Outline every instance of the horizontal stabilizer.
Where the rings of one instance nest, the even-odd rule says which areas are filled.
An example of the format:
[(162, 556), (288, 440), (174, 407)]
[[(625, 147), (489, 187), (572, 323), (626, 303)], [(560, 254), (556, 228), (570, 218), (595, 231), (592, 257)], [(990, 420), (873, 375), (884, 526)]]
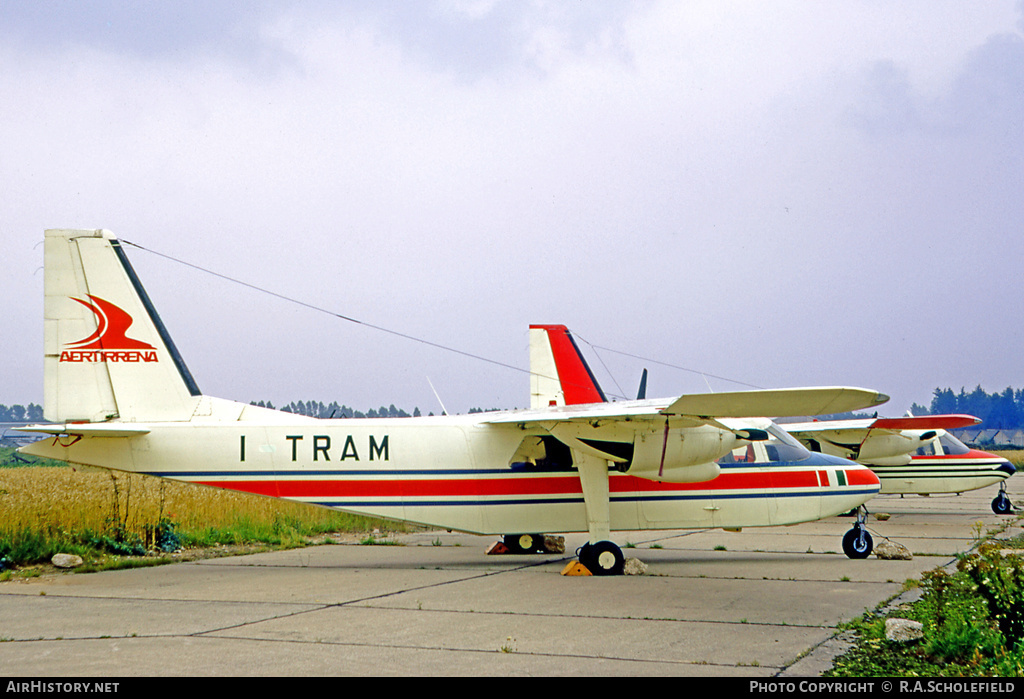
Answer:
[(12, 428), (18, 431), (36, 433), (42, 433), (56, 435), (71, 435), (95, 437), (132, 437), (147, 434), (151, 431), (149, 428), (121, 423), (69, 423), (67, 424), (47, 424), (33, 425)]

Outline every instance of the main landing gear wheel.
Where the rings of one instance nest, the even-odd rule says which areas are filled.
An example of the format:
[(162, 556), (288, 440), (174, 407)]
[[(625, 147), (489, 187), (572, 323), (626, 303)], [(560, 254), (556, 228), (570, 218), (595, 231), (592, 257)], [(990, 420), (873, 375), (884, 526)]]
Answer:
[(594, 575), (622, 575), (624, 571), (624, 556), (620, 548), (611, 541), (601, 541), (593, 544), (588, 543), (581, 547), (578, 552), (579, 561), (584, 566)]
[(999, 493), (990, 505), (995, 514), (1004, 515), (1012, 514), (1014, 510), (1014, 506), (1008, 497), (1005, 491), (1001, 489)]
[(852, 529), (844, 535), (842, 543), (843, 549), (848, 558), (855, 559), (864, 559), (870, 554), (873, 548), (873, 541), (871, 536), (861, 522), (857, 522)]
[(543, 536), (539, 534), (510, 534), (503, 536), (503, 542), (512, 554), (525, 554), (543, 552)]

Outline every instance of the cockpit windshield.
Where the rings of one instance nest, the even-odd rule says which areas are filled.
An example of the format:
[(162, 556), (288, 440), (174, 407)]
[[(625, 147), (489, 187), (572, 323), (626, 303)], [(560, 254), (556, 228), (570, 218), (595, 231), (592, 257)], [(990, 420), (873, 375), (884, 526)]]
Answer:
[(957, 455), (969, 453), (969, 448), (953, 435), (945, 432), (938, 436), (944, 454), (949, 455)]
[(924, 444), (916, 450), (915, 455), (920, 456), (959, 455), (968, 453), (970, 449), (954, 436), (946, 432), (941, 432), (937, 437)]
[(790, 463), (802, 461), (810, 456), (810, 452), (786, 431), (773, 423), (766, 428), (769, 435), (769, 440), (752, 442), (734, 450), (717, 460), (719, 464), (748, 463)]

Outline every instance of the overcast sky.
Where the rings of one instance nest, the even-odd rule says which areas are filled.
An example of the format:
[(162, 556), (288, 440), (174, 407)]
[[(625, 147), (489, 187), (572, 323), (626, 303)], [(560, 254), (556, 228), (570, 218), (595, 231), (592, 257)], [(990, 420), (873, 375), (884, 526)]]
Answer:
[(336, 400), (362, 410), (384, 404), (440, 412), (431, 382), (450, 412), (529, 404), (525, 371), (529, 323), (562, 323), (572, 328), (606, 392), (631, 397), (646, 366), (650, 395), (817, 385), (859, 385), (892, 395), (884, 414), (900, 415), (914, 402), (929, 404), (935, 387), (1024, 388), (1024, 323), (1024, 4), (1019, 0), (783, 2), (441, 0), (428, 2), (0, 0), (0, 234), (3, 245), (2, 403), (42, 403), (42, 240), (44, 228), (105, 228), (140, 246), (346, 316), (498, 362), (494, 364), (368, 328), (261, 293), (133, 247), (127, 251), (204, 394), (244, 401)]

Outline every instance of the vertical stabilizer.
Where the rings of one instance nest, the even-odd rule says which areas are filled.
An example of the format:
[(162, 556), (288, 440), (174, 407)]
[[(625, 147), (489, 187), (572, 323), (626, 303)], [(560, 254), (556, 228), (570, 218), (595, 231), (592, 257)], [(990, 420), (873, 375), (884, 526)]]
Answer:
[(44, 418), (57, 422), (86, 420), (165, 421), (189, 420), (201, 393), (184, 364), (116, 238), (106, 230), (47, 230), (45, 234), (44, 323)]
[(531, 408), (535, 409), (544, 407), (605, 402), (605, 397), (590, 369), (565, 325), (531, 325), (529, 331), (530, 347), (531, 395)]

